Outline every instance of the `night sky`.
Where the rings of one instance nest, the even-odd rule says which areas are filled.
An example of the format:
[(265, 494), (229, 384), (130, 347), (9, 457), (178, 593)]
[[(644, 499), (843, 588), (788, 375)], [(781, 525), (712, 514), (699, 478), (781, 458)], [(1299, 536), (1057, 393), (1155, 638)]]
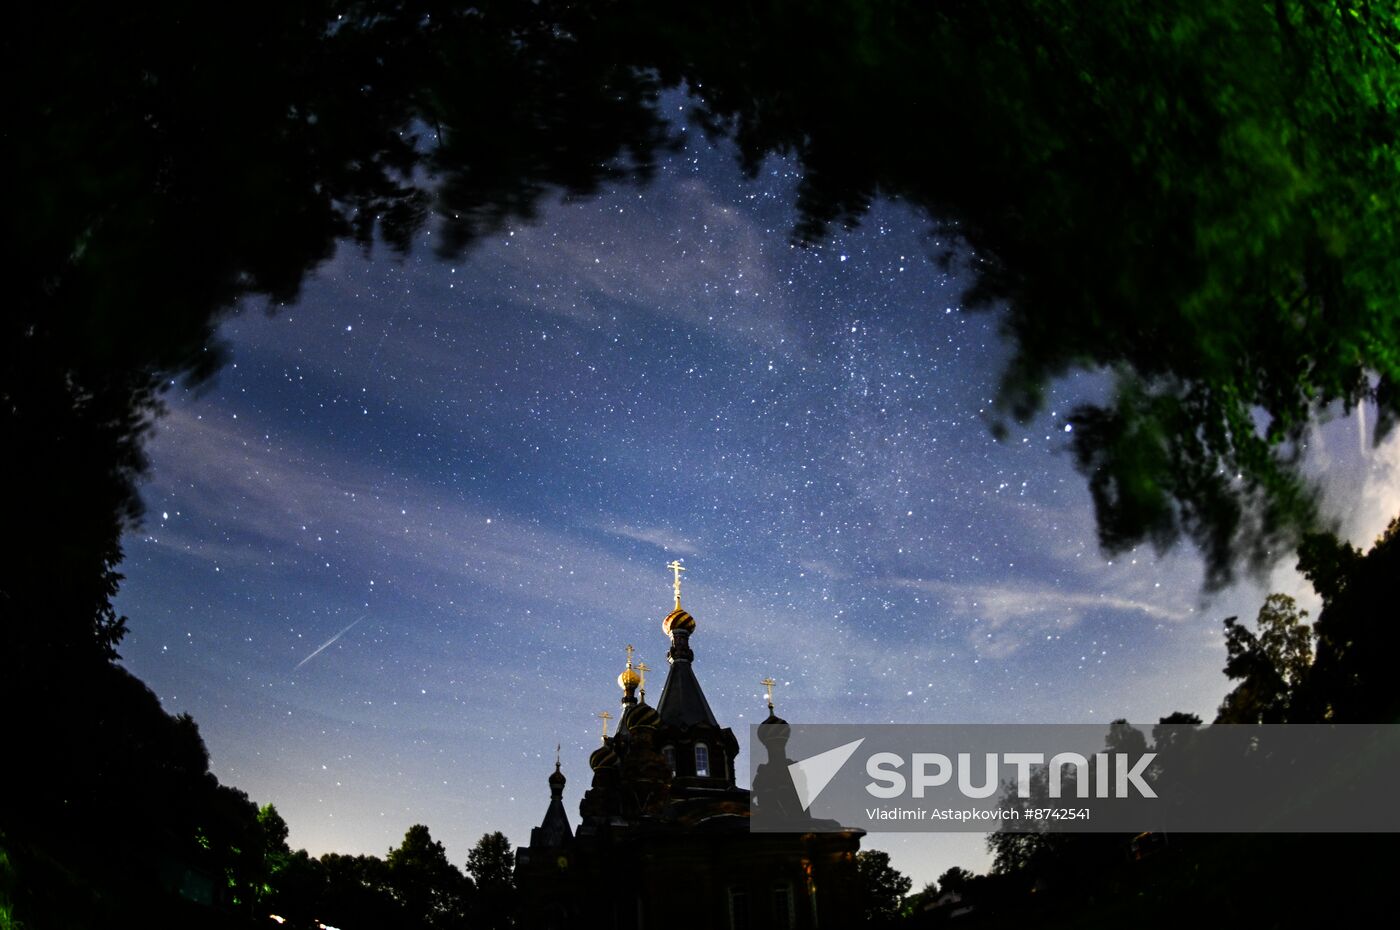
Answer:
[[(664, 680), (672, 558), (687, 564), (683, 603), (697, 619), (695, 670), (721, 723), (736, 729), (747, 783), (748, 726), (765, 715), (760, 679), (776, 677), (778, 711), (792, 722), (1149, 722), (1178, 709), (1210, 719), (1226, 690), (1221, 618), (1254, 615), (1266, 590), (1308, 593), (1287, 562), (1265, 585), (1246, 582), (1204, 601), (1201, 562), (1189, 548), (1105, 559), (1097, 549), (1088, 491), (1070, 463), (1064, 414), (1108, 384), (1092, 374), (1060, 384), (1045, 414), (996, 443), (987, 426), (1005, 346), (994, 314), (959, 310), (960, 281), (937, 268), (929, 224), (898, 205), (880, 204), (860, 227), (810, 249), (792, 245), (794, 167), (772, 160), (754, 182), (698, 138), (645, 188), (621, 187), (577, 204), (552, 201), (538, 220), (495, 233), (459, 262), (437, 260), (426, 237), (407, 260), (345, 248), (309, 282), (300, 301), (271, 315), (251, 305), (221, 328), (232, 360), (202, 392), (174, 388), (152, 445), (145, 527), (127, 537), (119, 609), (131, 617), (122, 659), (174, 711), (196, 717), (220, 779), (280, 808), (295, 847), (382, 856), (413, 823), (426, 823), (459, 866), (481, 833), (500, 829), (519, 845), (544, 814), (556, 743), (560, 743), (573, 824), (604, 710), (616, 711), (627, 643), (649, 664), (652, 704)], [(1400, 508), (1400, 443), (1363, 450), (1356, 416), (1338, 419), (1312, 437), (1308, 457), (1347, 536), (1367, 545)], [(981, 835), (871, 835), (920, 886), (950, 865), (987, 868)]]

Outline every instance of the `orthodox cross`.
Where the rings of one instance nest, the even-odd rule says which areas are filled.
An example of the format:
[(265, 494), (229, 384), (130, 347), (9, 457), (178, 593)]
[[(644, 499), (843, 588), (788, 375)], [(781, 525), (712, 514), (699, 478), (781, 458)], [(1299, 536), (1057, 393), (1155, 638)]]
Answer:
[(606, 740), (608, 735), (608, 723), (614, 716), (606, 710), (596, 715), (602, 720), (602, 735), (604, 740)]
[(687, 570), (680, 562), (679, 560), (675, 560), (666, 566), (674, 571), (674, 583), (675, 605), (676, 609), (680, 609), (681, 603), (681, 573)]
[(645, 692), (645, 674), (652, 669), (643, 662), (639, 662), (636, 667), (636, 671), (640, 674), (640, 680), (639, 684), (641, 692), (644, 698)]
[(770, 677), (761, 680), (760, 684), (764, 686), (766, 690), (767, 703), (770, 713), (774, 711), (773, 694), (773, 689), (777, 682)]

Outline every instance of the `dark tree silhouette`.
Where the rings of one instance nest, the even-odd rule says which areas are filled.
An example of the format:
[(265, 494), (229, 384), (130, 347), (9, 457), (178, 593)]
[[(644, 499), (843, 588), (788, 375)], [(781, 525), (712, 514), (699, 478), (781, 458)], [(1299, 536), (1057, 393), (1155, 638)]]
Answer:
[(1257, 635), (1232, 618), (1226, 618), (1227, 676), (1240, 682), (1222, 701), (1217, 723), (1393, 722), (1400, 717), (1400, 701), (1388, 684), (1394, 654), (1400, 647), (1400, 632), (1390, 619), (1395, 613), (1395, 579), (1400, 571), (1400, 520), (1397, 516), (1366, 553), (1327, 534), (1311, 534), (1300, 548), (1298, 567), (1322, 598), (1323, 608), (1313, 627), (1304, 622), (1308, 617), (1289, 596), (1271, 593), (1262, 605), (1257, 620)]
[(474, 925), (495, 930), (511, 926), (517, 906), (517, 893), (514, 876), (514, 850), (504, 833), (497, 831), (482, 836), (469, 853), (466, 868), (475, 886), (476, 892), (472, 914)]
[(1227, 660), (1224, 671), (1228, 678), (1241, 682), (1224, 698), (1216, 719), (1216, 723), (1283, 723), (1291, 720), (1290, 707), (1295, 691), (1302, 683), (1312, 664), (1312, 630), (1306, 621), (1307, 611), (1299, 609), (1291, 596), (1276, 593), (1268, 596), (1260, 609), (1256, 622), (1258, 636), (1232, 617), (1225, 619)]
[(936, 903), (942, 893), (937, 883), (929, 880), (919, 891), (912, 893), (905, 897), (901, 906), (901, 916), (907, 919), (916, 917), (931, 909)]
[(320, 859), (324, 880), (315, 916), (319, 922), (351, 930), (364, 927), (402, 927), (416, 929), (424, 927), (395, 895), (386, 862), (376, 856), (327, 854)]
[(471, 881), (449, 861), (442, 843), (432, 839), (428, 827), (420, 824), (409, 828), (400, 846), (390, 850), (385, 861), (389, 881), (395, 895), (415, 925), (436, 930), (464, 926), (471, 892)]
[(940, 893), (964, 893), (974, 877), (972, 873), (961, 867), (953, 866), (940, 875), (937, 883)]
[(861, 910), (865, 926), (880, 927), (892, 925), (900, 915), (904, 899), (912, 885), (911, 880), (892, 866), (888, 852), (873, 849), (859, 851), (855, 857), (856, 887), (861, 898)]
[(1400, 577), (1400, 516), (1392, 520), (1370, 550), (1364, 553), (1330, 535), (1311, 535), (1300, 550), (1299, 570), (1308, 578), (1324, 602), (1314, 627), (1317, 655), (1292, 700), (1294, 722), (1329, 721), (1344, 723), (1400, 721), (1400, 696), (1392, 685), (1395, 656), (1400, 649), (1400, 626), (1393, 620), (1397, 614), (1396, 579)]
[(282, 918), (290, 930), (317, 930), (322, 917), (329, 919), (330, 912), (321, 906), (329, 880), (326, 866), (318, 859), (311, 857), (303, 848), (277, 860), (270, 873), (268, 893), (264, 900), (264, 910), (269, 914), (275, 914)]
[(58, 703), (21, 712), (12, 706), (7, 736), (28, 753), (4, 769), (4, 823), (0, 833), (0, 852), (8, 854), (16, 880), (12, 908), (17, 927), (123, 925), (138, 921), (149, 926), (217, 924), (249, 917), (265, 892), (271, 851), (279, 847), (278, 830), (241, 791), (220, 784), (209, 770), (209, 758), (195, 722), (187, 715), (168, 716), (150, 690), (119, 666), (100, 665), (79, 688), (54, 696)]

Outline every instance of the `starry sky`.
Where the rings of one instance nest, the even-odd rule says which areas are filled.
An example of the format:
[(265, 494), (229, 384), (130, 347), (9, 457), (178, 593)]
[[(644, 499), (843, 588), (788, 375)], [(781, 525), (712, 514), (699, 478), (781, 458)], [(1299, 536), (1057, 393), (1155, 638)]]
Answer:
[[(1254, 614), (1268, 589), (1317, 605), (1290, 566), (1205, 599), (1200, 560), (1188, 548), (1107, 559), (1097, 550), (1088, 491), (1070, 463), (1064, 414), (1107, 389), (1104, 377), (1086, 373), (1057, 385), (1046, 413), (999, 443), (989, 434), (990, 400), (1008, 352), (994, 314), (960, 310), (961, 281), (927, 258), (941, 248), (924, 218), (882, 202), (860, 226), (807, 249), (791, 244), (795, 166), (773, 159), (753, 181), (697, 136), (644, 188), (621, 186), (577, 203), (553, 199), (534, 223), (510, 225), (455, 262), (436, 259), (427, 235), (407, 259), (346, 247), (315, 274), (294, 306), (246, 307), (220, 329), (232, 359), (212, 384), (194, 392), (175, 385), (152, 444), (145, 526), (127, 536), (119, 609), (131, 618), (122, 661), (154, 689), (168, 711), (196, 717), (220, 779), (280, 808), (298, 848), (384, 855), (413, 823), (426, 823), (459, 865), (481, 833), (500, 829), (519, 845), (545, 813), (556, 742), (560, 744), (573, 824), (604, 710), (616, 711), (627, 643), (651, 666), (652, 703), (661, 695), (667, 643), (659, 623), (671, 607), (670, 559), (687, 564), (683, 603), (697, 619), (695, 670), (719, 719), (740, 737), (747, 783), (748, 726), (765, 716), (761, 678), (776, 678), (778, 711), (792, 722), (1149, 722), (1178, 709), (1210, 718), (1225, 691), (1222, 617)], [(1320, 427), (1309, 442), (1308, 467), (1323, 480), (1329, 508), (1353, 542), (1368, 544), (1400, 508), (1400, 444), (1363, 445), (1364, 411)], [(952, 865), (987, 868), (981, 835), (877, 834), (867, 838), (920, 886)]]

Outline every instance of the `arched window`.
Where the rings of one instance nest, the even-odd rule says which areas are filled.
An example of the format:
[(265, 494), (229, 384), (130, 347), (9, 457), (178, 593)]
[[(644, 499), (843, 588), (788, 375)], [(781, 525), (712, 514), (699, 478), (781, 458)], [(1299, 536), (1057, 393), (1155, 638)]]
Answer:
[(708, 747), (703, 743), (697, 743), (695, 746), (695, 772), (697, 776), (710, 776), (710, 767)]
[(676, 772), (676, 766), (675, 751), (673, 746), (668, 745), (663, 747), (662, 753), (673, 776)]

